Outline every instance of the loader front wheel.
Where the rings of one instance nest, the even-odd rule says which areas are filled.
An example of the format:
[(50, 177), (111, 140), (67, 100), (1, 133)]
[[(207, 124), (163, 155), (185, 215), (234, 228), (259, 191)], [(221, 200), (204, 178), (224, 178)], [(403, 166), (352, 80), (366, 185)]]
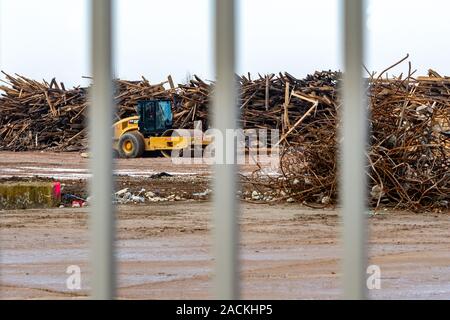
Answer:
[(144, 138), (141, 133), (135, 131), (131, 131), (133, 132), (128, 132), (123, 135), (119, 140), (119, 153), (121, 158), (137, 158), (142, 156), (144, 152), (145, 148), (144, 142)]

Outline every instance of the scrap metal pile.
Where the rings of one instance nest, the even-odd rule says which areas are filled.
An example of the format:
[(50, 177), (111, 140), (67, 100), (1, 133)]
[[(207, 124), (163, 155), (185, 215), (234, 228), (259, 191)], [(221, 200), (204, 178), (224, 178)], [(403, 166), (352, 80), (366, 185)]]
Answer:
[[(370, 105), (370, 148), (367, 156), (371, 206), (393, 205), (405, 208), (448, 207), (450, 199), (450, 169), (449, 140), (443, 133), (450, 130), (450, 79), (431, 71), (429, 77), (412, 78), (412, 72), (406, 77), (392, 78), (369, 76), (368, 94)], [(338, 85), (341, 76), (339, 72), (317, 72), (300, 80), (287, 73), (261, 76), (252, 79), (250, 75), (238, 77), (240, 88), (239, 108), (242, 128), (272, 128), (280, 130), (282, 147), (281, 172), (279, 176), (267, 175), (261, 169), (244, 180), (262, 192), (270, 192), (280, 199), (293, 199), (312, 206), (321, 206), (337, 203), (337, 152), (336, 148), (339, 110)], [(20, 76), (6, 75), (6, 85), (0, 86), (3, 93), (0, 99), (0, 150), (41, 150), (45, 149), (70, 151), (86, 149), (86, 126), (87, 88), (67, 89), (55, 80), (39, 82)], [(214, 85), (195, 76), (189, 83), (175, 86), (169, 76), (168, 81), (153, 85), (144, 78), (140, 81), (116, 80), (117, 119), (135, 114), (135, 105), (138, 100), (151, 99), (169, 99), (173, 101), (174, 128), (194, 128), (194, 121), (202, 120), (204, 129), (208, 127), (208, 105)]]

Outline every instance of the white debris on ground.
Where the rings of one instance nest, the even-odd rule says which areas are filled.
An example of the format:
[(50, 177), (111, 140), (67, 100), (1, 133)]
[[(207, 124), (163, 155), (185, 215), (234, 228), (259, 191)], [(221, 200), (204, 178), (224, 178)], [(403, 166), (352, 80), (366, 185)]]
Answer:
[(125, 188), (118, 191), (114, 194), (114, 202), (120, 204), (136, 203), (154, 202), (175, 201), (188, 200), (180, 195), (172, 194), (164, 197), (158, 195), (154, 192), (150, 191), (146, 191), (145, 189), (141, 189), (138, 193), (134, 194), (130, 192), (129, 188)]
[(260, 195), (258, 191), (255, 190), (252, 192), (252, 196), (251, 196), (253, 200), (258, 200), (260, 199)]
[(324, 196), (323, 198), (322, 196), (321, 203), (327, 205), (330, 203), (331, 199), (329, 196)]
[(195, 193), (191, 194), (195, 197), (201, 198), (205, 198), (209, 196), (212, 192), (212, 190), (211, 189), (207, 189), (203, 192)]
[(141, 195), (146, 192), (146, 190), (142, 188), (138, 193), (134, 194), (130, 192), (129, 188), (125, 188), (118, 191), (114, 194), (114, 203), (124, 204), (129, 203), (144, 203), (145, 201), (145, 197)]

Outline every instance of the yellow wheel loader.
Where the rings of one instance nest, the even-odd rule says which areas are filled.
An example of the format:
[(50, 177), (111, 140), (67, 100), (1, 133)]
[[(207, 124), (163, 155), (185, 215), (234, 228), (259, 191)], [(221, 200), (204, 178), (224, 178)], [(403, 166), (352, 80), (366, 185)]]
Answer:
[(210, 139), (205, 139), (202, 133), (199, 137), (193, 134), (193, 130), (189, 130), (190, 136), (178, 136), (173, 134), (172, 122), (173, 118), (171, 104), (171, 100), (150, 100), (146, 101), (139, 101), (137, 107), (138, 116), (129, 117), (116, 122), (113, 127), (114, 131), (113, 149), (123, 158), (134, 158), (141, 157), (147, 151), (160, 151), (163, 156), (170, 157), (173, 150), (177, 150), (181, 153), (184, 150), (203, 147), (210, 143)]

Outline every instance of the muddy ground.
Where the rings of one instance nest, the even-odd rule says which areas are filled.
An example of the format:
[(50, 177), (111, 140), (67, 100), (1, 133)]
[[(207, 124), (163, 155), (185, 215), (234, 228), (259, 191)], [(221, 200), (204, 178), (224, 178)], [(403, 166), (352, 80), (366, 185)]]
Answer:
[[(133, 194), (138, 194), (143, 189), (140, 195), (145, 197), (145, 191), (150, 191), (155, 194), (155, 197), (168, 198), (175, 196), (182, 200), (206, 200), (210, 198), (211, 167), (205, 164), (180, 165), (172, 163), (170, 159), (159, 157), (147, 157), (136, 159), (115, 159), (115, 191), (127, 188)], [(62, 202), (66, 207), (77, 197), (84, 199), (89, 197), (88, 185), (89, 171), (89, 159), (81, 157), (79, 153), (33, 152), (0, 152), (0, 183), (7, 181), (60, 181), (62, 185)], [(247, 165), (241, 167), (240, 173), (248, 175), (258, 167)], [(250, 199), (253, 189), (246, 185), (244, 187)]]
[[(339, 298), (340, 249), (339, 242), (340, 221), (335, 209), (309, 209), (297, 204), (279, 203), (272, 205), (241, 202), (241, 270), (243, 298), (270, 299), (326, 299)], [(166, 298), (197, 299), (211, 298), (211, 280), (213, 261), (211, 250), (211, 201), (186, 198), (182, 201), (149, 203), (118, 206), (117, 221), (117, 249), (119, 288), (119, 298), (160, 299)], [(65, 208), (0, 211), (0, 299), (85, 298), (89, 294), (88, 237), (87, 220), (88, 208)], [(370, 234), (369, 248), (370, 262), (381, 268), (381, 289), (368, 292), (372, 298), (431, 299), (450, 299), (450, 226), (449, 213), (415, 213), (383, 210), (369, 216)], [(146, 181), (149, 189), (167, 189), (168, 193), (183, 190), (190, 194), (208, 187), (209, 167), (199, 165), (174, 167), (168, 159), (145, 158), (134, 160), (119, 160), (117, 170), (123, 173), (118, 175), (119, 183), (140, 187), (139, 181)], [(70, 183), (76, 181), (85, 185), (87, 160), (80, 158), (78, 154), (30, 153), (0, 153), (0, 178), (5, 179), (56, 179)], [(74, 264), (81, 268), (81, 290), (71, 290), (66, 287), (67, 268)], [(157, 172), (169, 172), (173, 177), (151, 178)], [(250, 172), (253, 168), (243, 168), (244, 172)]]

